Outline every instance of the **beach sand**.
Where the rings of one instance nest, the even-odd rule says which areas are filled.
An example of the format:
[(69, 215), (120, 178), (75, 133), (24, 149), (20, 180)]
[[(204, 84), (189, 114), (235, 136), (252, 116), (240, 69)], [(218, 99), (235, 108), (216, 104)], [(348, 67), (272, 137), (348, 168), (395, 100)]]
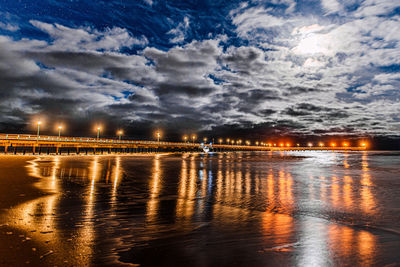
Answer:
[(48, 195), (33, 185), (38, 179), (28, 175), (25, 167), (29, 161), (35, 158), (34, 156), (0, 156), (0, 266), (24, 266), (28, 265), (37, 266), (45, 266), (48, 264), (44, 260), (46, 256), (40, 258), (48, 252), (48, 248), (44, 245), (30, 237), (30, 233), (21, 230), (15, 227), (17, 218), (10, 219), (6, 214), (13, 208), (25, 202)]

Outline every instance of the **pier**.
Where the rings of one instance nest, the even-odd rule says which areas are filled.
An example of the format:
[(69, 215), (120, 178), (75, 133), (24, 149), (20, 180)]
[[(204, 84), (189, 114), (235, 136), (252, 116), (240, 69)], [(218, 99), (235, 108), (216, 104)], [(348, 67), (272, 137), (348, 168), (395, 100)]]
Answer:
[[(102, 154), (125, 153), (139, 153), (162, 152), (203, 152), (202, 143), (190, 142), (173, 142), (155, 141), (110, 139), (82, 137), (65, 137), (41, 135), (42, 136), (22, 134), (0, 134), (0, 151), (6, 154), (54, 154), (58, 155), (63, 154)], [(333, 147), (323, 146), (307, 147), (301, 146), (279, 147), (272, 147), (256, 145), (212, 144), (210, 147), (210, 152), (234, 151), (359, 151), (366, 150), (366, 146), (354, 147)]]

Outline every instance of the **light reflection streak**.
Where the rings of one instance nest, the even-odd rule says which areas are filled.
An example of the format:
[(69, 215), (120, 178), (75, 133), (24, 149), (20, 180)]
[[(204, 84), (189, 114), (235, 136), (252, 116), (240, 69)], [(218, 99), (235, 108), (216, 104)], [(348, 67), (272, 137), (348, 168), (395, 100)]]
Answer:
[[(40, 179), (37, 185), (40, 189), (53, 193), (27, 202), (13, 208), (9, 215), (12, 218), (20, 218), (16, 221), (14, 226), (30, 234), (26, 235), (38, 242), (48, 243), (51, 249), (57, 248), (59, 252), (56, 257), (61, 258), (70, 264), (77, 264), (86, 266), (90, 265), (90, 260), (93, 253), (92, 246), (94, 238), (94, 231), (92, 222), (93, 216), (93, 205), (94, 181), (97, 180), (97, 159), (92, 160), (92, 182), (90, 184), (90, 192), (87, 196), (86, 211), (82, 227), (77, 230), (74, 234), (71, 242), (66, 242), (65, 234), (60, 228), (58, 218), (62, 212), (59, 207), (63, 194), (61, 194), (60, 179), (65, 178), (72, 179), (75, 169), (62, 166), (62, 157), (54, 156), (51, 161), (46, 161), (47, 158), (37, 158), (29, 162), (27, 168), (29, 175)], [(75, 170), (78, 175), (78, 170)]]
[(156, 154), (153, 161), (152, 178), (150, 181), (149, 186), (150, 197), (148, 201), (147, 202), (147, 208), (146, 210), (147, 222), (155, 224), (156, 220), (159, 206), (160, 199), (159, 201), (159, 196), (161, 188), (161, 181), (160, 155)]
[[(115, 165), (113, 169), (112, 179), (113, 183), (112, 191), (111, 196), (111, 205), (114, 210), (117, 204), (117, 191), (118, 185), (121, 183), (120, 178), (122, 174), (121, 165), (121, 156), (120, 158), (119, 156), (115, 158)], [(110, 175), (108, 171), (107, 177)]]

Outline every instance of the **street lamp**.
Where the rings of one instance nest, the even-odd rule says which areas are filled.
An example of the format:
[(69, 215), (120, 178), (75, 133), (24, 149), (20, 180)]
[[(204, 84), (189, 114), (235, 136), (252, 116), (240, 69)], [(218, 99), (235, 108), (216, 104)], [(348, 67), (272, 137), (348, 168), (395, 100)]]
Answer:
[(101, 128), (99, 125), (97, 128), (97, 140), (98, 140), (100, 136), (100, 132)]
[(40, 129), (41, 121), (38, 121), (37, 124), (37, 141), (39, 139), (40, 131)]
[(121, 130), (118, 131), (119, 139), (121, 142), (121, 137), (123, 133), (123, 131)]
[(229, 146), (230, 140), (230, 138), (227, 138), (226, 141)]
[(185, 134), (183, 137), (184, 142), (186, 143), (188, 138)]
[(60, 125), (58, 127), (58, 139), (60, 139), (61, 133), (61, 131), (63, 127)]
[(160, 131), (158, 131), (156, 132), (157, 142), (160, 142), (160, 138), (161, 134)]
[(221, 137), (219, 140), (219, 144), (221, 145), (223, 140), (222, 139)]
[(196, 135), (192, 135), (192, 139), (193, 143), (194, 144), (196, 137)]
[(203, 139), (204, 143), (206, 143), (208, 139), (206, 138), (208, 137), (204, 137)]
[(367, 143), (366, 142), (362, 142), (361, 145), (362, 147), (366, 147), (367, 145)]

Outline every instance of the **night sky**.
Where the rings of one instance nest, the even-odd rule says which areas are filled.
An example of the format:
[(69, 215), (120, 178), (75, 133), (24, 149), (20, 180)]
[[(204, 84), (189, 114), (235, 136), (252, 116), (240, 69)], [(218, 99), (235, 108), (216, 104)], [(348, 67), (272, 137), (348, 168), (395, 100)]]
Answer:
[(113, 136), (117, 128), (124, 128), (125, 135), (135, 138), (149, 138), (154, 129), (161, 129), (165, 140), (180, 138), (182, 134), (194, 133), (211, 137), (247, 137), (253, 140), (284, 136), (301, 139), (328, 138), (335, 136), (366, 138), (387, 144), (399, 142), (400, 122), (400, 2), (393, 0), (344, 0), (296, 1), (292, 0), (248, 1), (160, 1), (156, 0), (114, 1), (22, 1), (0, 0), (0, 131), (11, 133), (34, 133), (36, 119), (43, 120), (43, 134), (56, 134), (55, 128), (58, 123), (65, 124), (65, 135), (94, 135), (93, 127), (99, 122), (104, 126), (104, 135)]

